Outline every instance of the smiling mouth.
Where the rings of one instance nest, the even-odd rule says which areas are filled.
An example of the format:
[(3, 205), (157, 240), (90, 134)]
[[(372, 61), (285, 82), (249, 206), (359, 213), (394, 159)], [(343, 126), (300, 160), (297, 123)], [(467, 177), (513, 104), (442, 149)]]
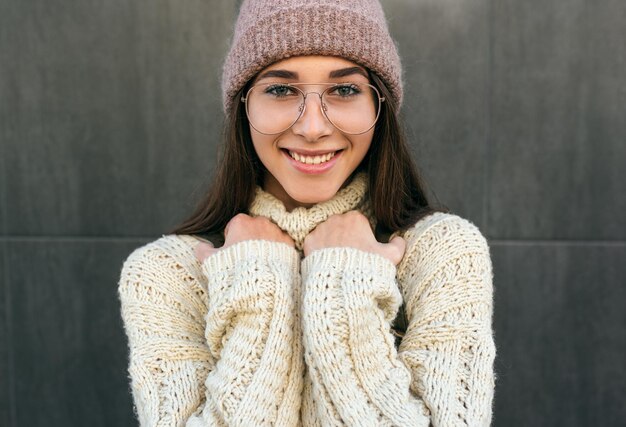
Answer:
[(310, 156), (306, 156), (289, 150), (285, 150), (293, 159), (301, 163), (305, 164), (314, 165), (321, 164), (327, 162), (335, 156), (340, 150), (328, 153), (322, 155)]

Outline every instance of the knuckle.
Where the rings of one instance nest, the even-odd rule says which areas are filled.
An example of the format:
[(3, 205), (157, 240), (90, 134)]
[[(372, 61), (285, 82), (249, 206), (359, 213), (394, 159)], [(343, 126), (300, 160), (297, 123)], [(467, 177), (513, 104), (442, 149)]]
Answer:
[(234, 224), (239, 224), (243, 222), (241, 221), (245, 221), (246, 215), (242, 213), (238, 213), (240, 214), (237, 214), (229, 221)]
[(267, 226), (271, 226), (275, 224), (269, 219), (265, 217), (260, 217), (260, 221), (265, 225)]
[(352, 215), (352, 221), (356, 224), (360, 225), (361, 226), (365, 226), (369, 227), (370, 223), (369, 224), (369, 220), (367, 217), (360, 213), (355, 213), (357, 214)]
[(367, 220), (367, 219), (361, 212), (354, 210), (347, 212), (346, 215), (349, 218), (353, 220), (360, 221)]
[(342, 217), (341, 216), (340, 214), (332, 214), (327, 218), (325, 222), (333, 222), (338, 220)]

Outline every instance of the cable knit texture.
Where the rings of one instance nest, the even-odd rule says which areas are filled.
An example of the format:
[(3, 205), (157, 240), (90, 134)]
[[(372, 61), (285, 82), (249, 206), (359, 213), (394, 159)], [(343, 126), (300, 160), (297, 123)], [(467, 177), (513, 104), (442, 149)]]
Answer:
[[(435, 213), (421, 220), (402, 235), (407, 241), (407, 251), (397, 268), (384, 257), (345, 246), (318, 250), (302, 259), (302, 243), (306, 234), (331, 215), (359, 209), (374, 224), (366, 197), (366, 176), (359, 174), (332, 199), (308, 209), (300, 208), (287, 212), (279, 200), (259, 188), (249, 214), (267, 216), (293, 237), (298, 249), (282, 243), (259, 240), (243, 241), (218, 252), (199, 263), (192, 252), (198, 241), (192, 236), (168, 235), (135, 250), (124, 263), (119, 283), (122, 316), (129, 343), (129, 374), (135, 410), (141, 426), (212, 426), (217, 425), (276, 426), (489, 426), (495, 385), (493, 366), (496, 353), (492, 329), (493, 300), (492, 267), (488, 243), (474, 223), (453, 214)], [(409, 327), (397, 350), (390, 326), (404, 300)]]

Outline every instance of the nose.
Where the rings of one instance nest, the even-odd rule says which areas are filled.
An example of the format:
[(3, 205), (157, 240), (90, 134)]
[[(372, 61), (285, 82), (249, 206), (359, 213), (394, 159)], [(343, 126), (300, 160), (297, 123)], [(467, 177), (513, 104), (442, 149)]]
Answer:
[(292, 131), (296, 134), (301, 136), (309, 142), (314, 142), (324, 136), (329, 135), (333, 132), (334, 127), (325, 116), (322, 110), (323, 106), (321, 99), (321, 95), (316, 92), (308, 92), (305, 97), (302, 107), (304, 110), (299, 118), (292, 127)]

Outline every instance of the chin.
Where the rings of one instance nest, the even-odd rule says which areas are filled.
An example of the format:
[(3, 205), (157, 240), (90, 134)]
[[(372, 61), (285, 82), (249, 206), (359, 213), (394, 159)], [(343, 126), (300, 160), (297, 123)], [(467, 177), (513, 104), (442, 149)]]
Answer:
[(314, 191), (318, 189), (313, 189), (313, 192), (309, 187), (308, 191), (298, 191), (288, 192), (288, 193), (292, 199), (302, 204), (310, 205), (319, 203), (327, 201), (331, 199), (336, 194), (338, 189), (332, 189), (325, 191)]

